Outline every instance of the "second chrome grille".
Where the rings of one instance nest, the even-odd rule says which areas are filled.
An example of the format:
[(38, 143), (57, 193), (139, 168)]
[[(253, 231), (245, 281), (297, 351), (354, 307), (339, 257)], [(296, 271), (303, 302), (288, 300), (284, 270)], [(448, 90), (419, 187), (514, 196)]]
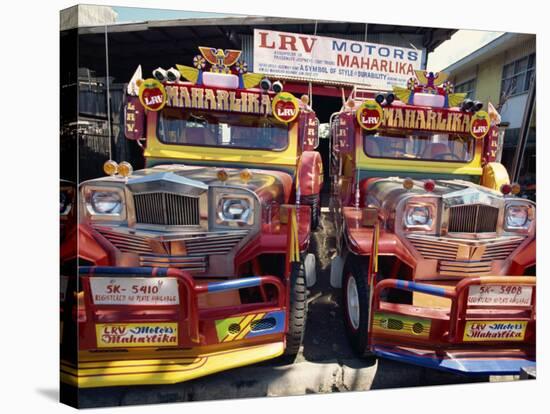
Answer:
[(134, 194), (134, 199), (136, 222), (143, 224), (165, 225), (186, 226), (195, 226), (200, 224), (199, 202), (199, 198), (163, 192), (155, 192), (151, 193)]
[(449, 209), (449, 217), (448, 232), (473, 233), (495, 232), (496, 231), (499, 212), (498, 208), (492, 206), (479, 204), (473, 204), (471, 205), (467, 205), (451, 206)]

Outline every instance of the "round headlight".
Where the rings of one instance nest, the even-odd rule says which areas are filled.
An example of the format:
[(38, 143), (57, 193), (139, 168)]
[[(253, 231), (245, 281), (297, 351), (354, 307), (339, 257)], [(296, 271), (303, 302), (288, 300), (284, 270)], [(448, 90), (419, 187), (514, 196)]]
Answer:
[(116, 192), (98, 191), (92, 192), (91, 200), (91, 204), (93, 209), (96, 213), (103, 214), (120, 214), (122, 207), (122, 200), (120, 194)]
[(529, 216), (528, 215), (528, 209), (524, 206), (511, 206), (507, 209), (506, 216), (506, 226), (510, 228), (522, 228), (527, 224)]
[(407, 226), (420, 226), (429, 224), (430, 220), (430, 211), (428, 207), (424, 206), (412, 206), (407, 209), (407, 212), (405, 218)]

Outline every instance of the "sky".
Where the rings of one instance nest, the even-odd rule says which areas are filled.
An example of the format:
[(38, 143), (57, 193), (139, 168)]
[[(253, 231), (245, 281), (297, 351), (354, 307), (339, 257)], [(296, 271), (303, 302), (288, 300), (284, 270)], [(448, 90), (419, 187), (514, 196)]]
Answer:
[(231, 16), (236, 16), (236, 15), (212, 13), (208, 12), (203, 12), (185, 11), (142, 8), (124, 7), (113, 7), (114, 11), (118, 14), (116, 21), (118, 23), (160, 20), (165, 20), (191, 18), (213, 18)]
[[(431, 71), (439, 71), (476, 50), (503, 34), (503, 32), (499, 32), (472, 30), (458, 30), (449, 40), (444, 42), (433, 52), (428, 55), (427, 69)], [(123, 7), (113, 7), (117, 15), (116, 23), (174, 19), (195, 18), (211, 18), (231, 16), (236, 15), (204, 12), (169, 10), (143, 8)]]
[(444, 42), (431, 53), (428, 55), (427, 70), (434, 71), (439, 71), (468, 55), (503, 34), (503, 32), (498, 32), (474, 30), (458, 30), (449, 40)]

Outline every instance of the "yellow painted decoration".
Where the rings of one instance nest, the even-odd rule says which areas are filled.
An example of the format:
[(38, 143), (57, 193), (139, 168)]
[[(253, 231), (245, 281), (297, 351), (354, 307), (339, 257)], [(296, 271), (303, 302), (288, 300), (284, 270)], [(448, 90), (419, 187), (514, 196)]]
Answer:
[(229, 67), (236, 63), (240, 56), (242, 52), (239, 50), (225, 49), (227, 50), (222, 49), (200, 46), (199, 45), (199, 49), (204, 58), (212, 65), (211, 72), (229, 73)]
[(258, 313), (256, 314), (251, 314), (228, 319), (224, 320), (216, 321), (216, 326), (219, 342), (229, 342), (244, 339), (248, 333), (250, 333), (252, 329), (252, 322), (262, 319), (267, 313)]
[(183, 78), (194, 84), (198, 81), (199, 70), (193, 67), (186, 66), (177, 64), (176, 67), (180, 73)]
[(364, 101), (359, 107), (356, 112), (356, 117), (359, 124), (363, 129), (368, 130), (373, 130), (379, 127), (382, 122), (383, 118), (383, 111), (381, 106), (374, 100), (369, 99)]
[(466, 321), (464, 330), (463, 341), (468, 342), (478, 342), (523, 341), (525, 338), (525, 334), (527, 326), (527, 321), (517, 321), (511, 320), (493, 321)]
[(65, 383), (83, 388), (132, 385), (167, 384), (183, 382), (226, 370), (256, 363), (277, 357), (283, 354), (284, 349), (283, 341), (257, 345), (248, 345), (231, 349), (216, 347), (199, 347), (187, 350), (165, 350), (161, 352), (156, 351), (134, 349), (124, 353), (118, 352), (108, 353), (80, 352), (78, 368), (67, 361), (61, 361), (61, 380)]
[(412, 93), (410, 89), (397, 86), (392, 87), (394, 95), (403, 103), (408, 103), (411, 93)]
[(300, 262), (300, 258), (299, 237), (298, 232), (297, 217), (296, 208), (292, 209), (292, 216), (291, 214), (292, 222), (293, 245), (293, 262)]
[(243, 79), (243, 84), (244, 88), (249, 89), (247, 88), (252, 88), (258, 85), (260, 82), (265, 76), (266, 75), (255, 73), (246, 73), (242, 75)]
[[(442, 72), (436, 72), (434, 77), (432, 80), (434, 86), (438, 86), (444, 83), (448, 78), (448, 73)], [(419, 82), (423, 85), (427, 85), (429, 84), (429, 80), (427, 76), (429, 72), (422, 70), (415, 70), (415, 75)]]
[(394, 335), (398, 336), (417, 337), (426, 339), (429, 338), (431, 327), (431, 320), (427, 319), (390, 313), (382, 312), (376, 312), (373, 317), (372, 328), (372, 332), (376, 334)]
[(502, 164), (495, 162), (491, 162), (484, 166), (480, 184), (486, 187), (494, 190), (499, 191), (502, 185), (510, 183), (509, 175), (506, 169)]
[(121, 348), (144, 347), (173, 347), (178, 345), (178, 336), (177, 323), (166, 323), (160, 322), (158, 323), (126, 323), (96, 324), (96, 330), (97, 344), (98, 348)]
[(467, 95), (467, 93), (452, 93), (448, 95), (448, 103), (449, 107), (456, 107), (460, 105), (463, 102)]
[(378, 220), (375, 225), (374, 232), (374, 243), (373, 270), (376, 274), (378, 271), (378, 263), (379, 243), (380, 223)]

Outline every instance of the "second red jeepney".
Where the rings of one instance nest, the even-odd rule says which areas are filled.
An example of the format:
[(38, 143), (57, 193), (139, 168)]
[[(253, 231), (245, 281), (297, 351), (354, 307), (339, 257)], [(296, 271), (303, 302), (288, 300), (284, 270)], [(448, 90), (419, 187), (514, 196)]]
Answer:
[(343, 289), (345, 321), (351, 344), (360, 355), (368, 354), (464, 374), (518, 374), (521, 368), (535, 365), (535, 267), (536, 261), (535, 206), (533, 202), (513, 196), (520, 190), (516, 184), (510, 184), (507, 172), (496, 160), (499, 139), (499, 116), (490, 105), (488, 113), (482, 110), (482, 103), (464, 100), (464, 94), (454, 93), (444, 74), (419, 71), (405, 88), (395, 87), (393, 93), (367, 97), (358, 89), (332, 119), (331, 175), (334, 179), (331, 203), (336, 222), (339, 256), (332, 262), (331, 283)]

